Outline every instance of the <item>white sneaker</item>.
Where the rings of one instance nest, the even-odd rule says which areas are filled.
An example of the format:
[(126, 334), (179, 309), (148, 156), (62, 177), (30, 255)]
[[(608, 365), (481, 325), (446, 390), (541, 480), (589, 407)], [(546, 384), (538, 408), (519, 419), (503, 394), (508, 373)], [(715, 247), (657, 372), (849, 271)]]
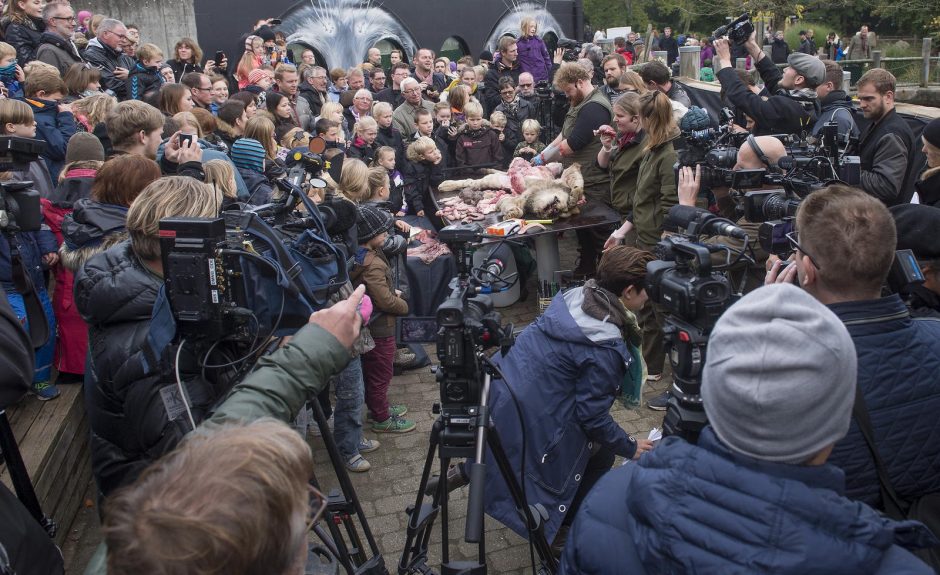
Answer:
[(371, 464), (364, 458), (360, 454), (356, 454), (346, 462), (346, 467), (349, 471), (356, 472), (365, 472), (371, 470)]

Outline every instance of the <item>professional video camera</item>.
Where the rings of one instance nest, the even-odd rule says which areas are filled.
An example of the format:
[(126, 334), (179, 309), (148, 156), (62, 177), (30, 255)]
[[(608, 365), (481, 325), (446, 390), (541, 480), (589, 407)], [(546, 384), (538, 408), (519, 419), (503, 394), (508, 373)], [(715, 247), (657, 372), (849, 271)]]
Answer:
[[(303, 181), (294, 173), (278, 182), (284, 198), (270, 204), (225, 211), (221, 217), (209, 219), (187, 218), (168, 218), (160, 221), (161, 246), (167, 298), (178, 332), (185, 337), (207, 341), (222, 340), (248, 342), (292, 333), (307, 323), (310, 314), (320, 308), (348, 279), (346, 252), (331, 241), (319, 208), (294, 181)], [(323, 163), (314, 150), (321, 142), (311, 142), (311, 153), (296, 152), (291, 170), (301, 169), (313, 176), (317, 175)], [(317, 187), (325, 185), (322, 181), (312, 176), (310, 185)]]
[[(656, 252), (659, 259), (647, 265), (646, 291), (652, 301), (663, 306), (667, 313), (663, 330), (674, 380), (663, 426), (664, 435), (678, 435), (694, 442), (707, 421), (700, 395), (702, 370), (705, 363), (708, 337), (719, 317), (736, 298), (731, 283), (723, 271), (741, 259), (754, 263), (746, 255), (749, 239), (746, 233), (731, 222), (702, 209), (686, 206), (674, 206), (667, 217), (667, 223), (685, 232), (679, 235), (667, 237), (657, 244)], [(739, 250), (718, 244), (704, 244), (697, 241), (700, 235), (723, 235), (743, 240), (744, 246)], [(727, 251), (727, 264), (720, 266), (713, 266), (712, 252)]]
[[(0, 230), (5, 232), (36, 231), (40, 229), (42, 221), (39, 192), (33, 189), (33, 181), (0, 183)], [(27, 171), (30, 163), (38, 160), (46, 146), (45, 142), (36, 139), (11, 136), (0, 136), (0, 171)]]
[(738, 45), (744, 45), (754, 31), (753, 23), (751, 23), (749, 13), (746, 12), (727, 24), (716, 29), (709, 38), (709, 42), (714, 42), (718, 38), (727, 37), (734, 43)]
[(737, 149), (748, 137), (749, 133), (734, 131), (734, 113), (729, 107), (722, 108), (719, 114), (719, 128), (714, 127), (706, 110), (693, 106), (683, 117), (680, 123), (681, 134), (687, 144), (685, 148), (679, 152), (678, 162), (674, 167), (678, 182), (678, 170), (682, 167), (691, 167), (700, 166), (700, 182), (703, 189), (718, 187), (730, 187), (736, 189), (754, 188), (763, 185), (765, 170), (733, 170), (737, 159)]
[(562, 38), (558, 40), (557, 47), (565, 49), (564, 50), (562, 58), (564, 62), (575, 62), (579, 59), (583, 44), (575, 40), (566, 38)]
[[(486, 263), (474, 269), (471, 245), (485, 237), (477, 223), (444, 227), (439, 233), (439, 239), (449, 246), (457, 262), (458, 274), (451, 284), (451, 294), (439, 307), (435, 318), (399, 318), (397, 327), (399, 342), (436, 342), (440, 365), (437, 371), (441, 401), (433, 410), (441, 416), (434, 424), (415, 503), (407, 509), (409, 517), (406, 542), (398, 567), (398, 573), (432, 573), (427, 564), (429, 543), (434, 521), (439, 513), (442, 517), (442, 573), (485, 573), (483, 510), (485, 474), (484, 454), (487, 446), (530, 530), (530, 542), (535, 546), (542, 561), (542, 573), (554, 573), (558, 565), (542, 529), (548, 513), (539, 506), (528, 506), (515, 469), (502, 448), (497, 428), (491, 426), (488, 405), (490, 381), (499, 369), (484, 354), (487, 349), (499, 346), (505, 355), (514, 341), (512, 324), (503, 326), (500, 314), (494, 311), (490, 298), (479, 293), (485, 291)], [(440, 480), (430, 503), (424, 501), (435, 454), (440, 458), (441, 478), (446, 477), (451, 458), (467, 458), (469, 467), (470, 491), (464, 541), (478, 544), (480, 549), (478, 562), (452, 562), (449, 558), (449, 549), (446, 481)]]

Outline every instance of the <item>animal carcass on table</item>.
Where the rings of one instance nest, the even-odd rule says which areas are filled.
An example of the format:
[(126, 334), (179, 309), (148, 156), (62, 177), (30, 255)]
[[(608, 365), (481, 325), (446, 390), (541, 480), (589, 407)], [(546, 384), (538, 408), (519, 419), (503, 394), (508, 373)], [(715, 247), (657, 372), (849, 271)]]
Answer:
[[(548, 219), (569, 217), (577, 214), (583, 197), (583, 180), (579, 164), (573, 164), (562, 171), (561, 164), (553, 163), (546, 166), (532, 166), (522, 158), (515, 158), (510, 165), (508, 172), (495, 172), (478, 179), (452, 180), (444, 181), (437, 187), (440, 192), (463, 191), (506, 190), (502, 196), (497, 192), (486, 192), (477, 202), (487, 202), (484, 208), (493, 204), (496, 197), (495, 206), (506, 218), (519, 218), (525, 216)], [(483, 219), (484, 213), (478, 203), (474, 204), (474, 196), (442, 199), (442, 215), (452, 220), (474, 220)]]

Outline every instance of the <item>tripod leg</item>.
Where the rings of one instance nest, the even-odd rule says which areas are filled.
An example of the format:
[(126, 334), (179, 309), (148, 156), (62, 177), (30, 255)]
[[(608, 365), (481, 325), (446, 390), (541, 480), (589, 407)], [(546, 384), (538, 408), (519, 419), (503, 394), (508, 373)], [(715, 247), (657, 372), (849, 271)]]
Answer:
[[(321, 431), (322, 438), (338, 481), (345, 503), (345, 508), (344, 512), (348, 515), (355, 513), (367, 542), (372, 556), (380, 556), (379, 550), (353, 486), (351, 482), (342, 457), (337, 447), (332, 433), (327, 425), (327, 421), (319, 402), (312, 400), (311, 404), (315, 420)], [(330, 530), (334, 537), (339, 537), (340, 533), (338, 528), (334, 529), (336, 523), (331, 523)], [(364, 551), (359, 544), (360, 554), (358, 558), (360, 566), (366, 559)], [(344, 549), (346, 544), (340, 540), (336, 540), (337, 548)]]
[[(446, 469), (429, 505), (424, 504), (425, 492), (430, 476), (436, 450), (439, 446), (440, 434), (443, 424), (440, 418), (432, 426), (428, 450), (419, 485), (414, 505), (410, 507), (408, 511), (409, 517), (404, 548), (399, 562), (398, 571), (399, 575), (404, 575), (410, 573), (424, 573), (427, 569), (428, 549), (434, 521), (441, 508), (441, 495), (442, 489), (446, 492)], [(446, 545), (446, 536), (443, 544)]]

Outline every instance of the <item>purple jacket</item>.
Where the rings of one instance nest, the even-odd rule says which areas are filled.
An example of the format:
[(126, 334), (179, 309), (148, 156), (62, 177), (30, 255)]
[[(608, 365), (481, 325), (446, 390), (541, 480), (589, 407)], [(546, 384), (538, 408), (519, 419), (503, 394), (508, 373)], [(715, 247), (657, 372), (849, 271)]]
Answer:
[(518, 57), (518, 62), (523, 72), (528, 72), (532, 74), (536, 83), (540, 81), (550, 81), (549, 74), (552, 66), (552, 62), (544, 42), (537, 36), (531, 37), (523, 37), (517, 41)]

